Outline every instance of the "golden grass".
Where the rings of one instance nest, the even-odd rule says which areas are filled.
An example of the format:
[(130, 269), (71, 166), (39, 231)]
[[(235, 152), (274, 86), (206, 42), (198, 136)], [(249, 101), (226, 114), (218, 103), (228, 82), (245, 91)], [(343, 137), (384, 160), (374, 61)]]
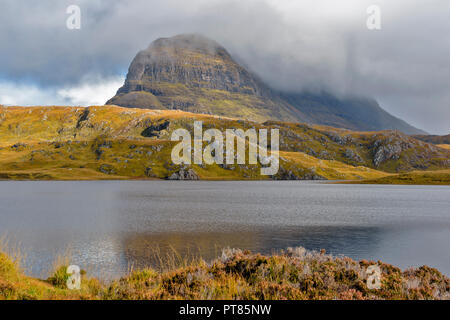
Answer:
[[(315, 175), (328, 179), (346, 180), (359, 179), (374, 179), (389, 175), (383, 171), (396, 172), (399, 167), (407, 170), (409, 164), (402, 159), (388, 161), (379, 168), (374, 167), (370, 142), (374, 133), (353, 132), (348, 130), (319, 126), (271, 121), (264, 124), (216, 115), (197, 114), (176, 110), (156, 110), (124, 108), (115, 106), (93, 106), (88, 108), (55, 106), (51, 107), (0, 107), (0, 179), (31, 180), (80, 180), (125, 179), (163, 179), (180, 169), (173, 165), (170, 156), (171, 147), (175, 144), (169, 141), (171, 132), (178, 128), (192, 129), (193, 122), (197, 120), (203, 121), (204, 129), (213, 127), (223, 131), (229, 128), (244, 129), (253, 128), (280, 129), (281, 164), (282, 170), (295, 172), (299, 177)], [(216, 165), (201, 167), (191, 166), (200, 178), (206, 180), (219, 180), (268, 179), (259, 173), (259, 167), (245, 166), (233, 166), (233, 171)], [(160, 131), (156, 137), (144, 137), (141, 133), (151, 125), (161, 124), (170, 120), (170, 129)], [(442, 169), (441, 164), (447, 152), (442, 149), (444, 153), (439, 159), (421, 160), (430, 170)], [(404, 153), (409, 159), (416, 153), (423, 154), (428, 151), (424, 149), (412, 149)], [(353, 139), (351, 143), (335, 142), (332, 137), (337, 134), (341, 137)], [(346, 152), (357, 154), (359, 160), (350, 159), (346, 156)]]
[(389, 174), (384, 172), (372, 169), (362, 166), (351, 166), (338, 161), (330, 160), (321, 160), (300, 152), (280, 152), (280, 156), (289, 160), (297, 167), (313, 169), (316, 173), (330, 180), (372, 179), (388, 176)]

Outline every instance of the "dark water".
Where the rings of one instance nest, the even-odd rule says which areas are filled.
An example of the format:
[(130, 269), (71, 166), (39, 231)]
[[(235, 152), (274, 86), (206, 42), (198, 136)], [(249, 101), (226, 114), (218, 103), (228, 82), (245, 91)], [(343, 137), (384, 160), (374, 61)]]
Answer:
[(356, 259), (380, 259), (404, 268), (426, 264), (438, 268), (450, 276), (450, 186), (409, 186), (339, 185), (314, 182), (171, 182), (167, 181), (15, 182), (0, 182), (0, 235), (6, 235), (10, 244), (18, 244), (26, 254), (26, 264), (29, 274), (44, 277), (58, 255), (70, 255), (71, 262), (96, 275), (107, 278), (119, 276), (131, 267), (153, 265), (168, 252), (175, 251), (182, 256), (194, 256), (199, 254), (208, 260), (218, 256), (222, 247), (237, 247), (266, 253), (292, 246), (302, 246), (308, 249), (325, 249), (330, 253), (347, 255)]

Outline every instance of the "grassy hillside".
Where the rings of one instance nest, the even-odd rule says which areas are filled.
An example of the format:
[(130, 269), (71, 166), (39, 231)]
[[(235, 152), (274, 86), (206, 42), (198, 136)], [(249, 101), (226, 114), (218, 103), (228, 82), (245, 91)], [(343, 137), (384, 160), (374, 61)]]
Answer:
[(355, 166), (362, 166), (392, 173), (416, 170), (433, 170), (445, 168), (450, 168), (450, 153), (446, 150), (415, 139), (396, 131), (360, 132), (323, 126), (287, 123), (268, 121), (265, 125), (274, 128), (280, 128), (281, 144), (281, 151), (303, 152), (322, 160), (335, 160)]
[(374, 179), (370, 179), (359, 181), (348, 182), (348, 183), (379, 184), (398, 184), (431, 185), (450, 185), (450, 170), (438, 170), (436, 171), (415, 171), (406, 173), (391, 175), (384, 177)]
[[(291, 248), (284, 252), (269, 257), (239, 250), (224, 250), (220, 258), (208, 263), (200, 259), (163, 271), (157, 271), (149, 269), (135, 271), (109, 284), (101, 284), (98, 280), (82, 277), (81, 290), (69, 290), (64, 288), (68, 277), (65, 266), (59, 266), (48, 280), (39, 280), (25, 276), (16, 263), (0, 252), (0, 300), (61, 299), (144, 300), (165, 300), (169, 299), (206, 300), (218, 299), (233, 300), (305, 300), (318, 299), (362, 300), (435, 299), (450, 299), (450, 279), (443, 275), (438, 270), (425, 266), (403, 271), (396, 267), (382, 262), (357, 261), (344, 257), (334, 257), (321, 252), (309, 252), (302, 248)], [(381, 289), (368, 289), (366, 268), (371, 265), (379, 265), (381, 272)]]
[[(450, 168), (450, 151), (412, 138), (394, 131), (374, 132), (356, 132), (328, 127), (270, 121), (263, 124), (255, 122), (210, 115), (196, 114), (174, 110), (149, 110), (124, 108), (113, 106), (86, 107), (0, 107), (0, 179), (95, 179), (166, 178), (181, 171), (192, 169), (200, 179), (369, 179), (384, 177), (391, 173), (425, 169), (433, 170)], [(280, 171), (275, 177), (260, 176), (260, 165), (193, 165), (189, 168), (173, 165), (170, 154), (175, 142), (170, 141), (171, 133), (178, 128), (184, 128), (192, 132), (194, 120), (203, 120), (203, 129), (216, 128), (223, 132), (227, 129), (276, 128), (280, 129)]]

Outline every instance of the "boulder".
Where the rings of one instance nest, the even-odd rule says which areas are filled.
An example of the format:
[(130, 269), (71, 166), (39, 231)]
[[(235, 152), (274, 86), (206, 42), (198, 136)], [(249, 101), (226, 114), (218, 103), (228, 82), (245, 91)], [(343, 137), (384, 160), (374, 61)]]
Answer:
[(178, 171), (174, 173), (168, 177), (168, 180), (199, 180), (199, 178), (195, 171), (192, 169), (185, 169), (183, 168)]

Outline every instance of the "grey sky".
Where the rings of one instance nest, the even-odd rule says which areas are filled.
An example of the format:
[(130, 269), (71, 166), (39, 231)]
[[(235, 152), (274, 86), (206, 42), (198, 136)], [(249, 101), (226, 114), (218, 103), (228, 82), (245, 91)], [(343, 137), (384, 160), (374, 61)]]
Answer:
[[(385, 109), (414, 125), (431, 133), (448, 134), (450, 129), (450, 2), (446, 0), (370, 0), (302, 0), (193, 0), (189, 1), (109, 0), (30, 1), (2, 0), (0, 7), (0, 43), (0, 103), (20, 102), (34, 105), (97, 103), (117, 89), (134, 55), (156, 38), (183, 33), (198, 32), (210, 37), (222, 44), (242, 63), (258, 74), (271, 85), (283, 90), (300, 90), (304, 88), (325, 88), (340, 94), (360, 94), (376, 98)], [(79, 5), (82, 13), (82, 30), (67, 30), (66, 25), (66, 8), (73, 3)], [(372, 32), (366, 28), (367, 6), (377, 4), (381, 7), (382, 30)], [(90, 92), (103, 92), (90, 99)]]

